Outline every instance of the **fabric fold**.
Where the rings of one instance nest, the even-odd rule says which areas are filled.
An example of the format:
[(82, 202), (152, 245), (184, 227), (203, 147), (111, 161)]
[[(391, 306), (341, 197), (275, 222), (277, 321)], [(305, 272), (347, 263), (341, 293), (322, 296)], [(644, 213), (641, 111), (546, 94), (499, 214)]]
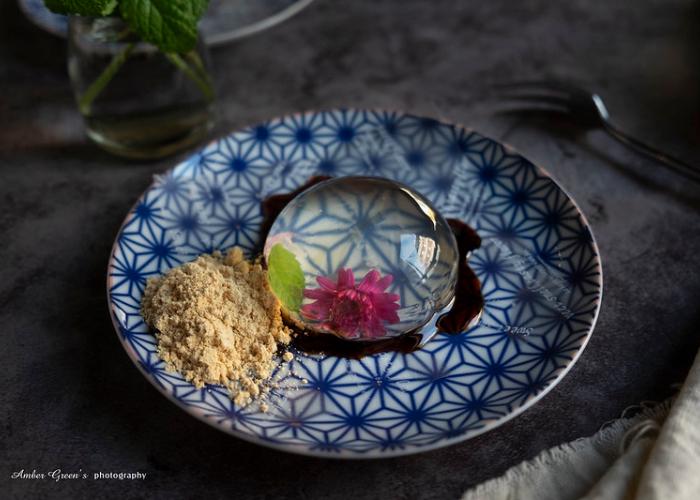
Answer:
[(634, 417), (618, 419), (592, 436), (580, 439), (543, 451), (533, 459), (513, 467), (500, 477), (485, 482), (469, 490), (463, 495), (462, 500), (493, 499), (512, 499), (563, 500), (584, 498), (590, 500), (625, 499), (648, 500), (697, 500), (700, 495), (700, 353), (676, 399), (643, 410)]

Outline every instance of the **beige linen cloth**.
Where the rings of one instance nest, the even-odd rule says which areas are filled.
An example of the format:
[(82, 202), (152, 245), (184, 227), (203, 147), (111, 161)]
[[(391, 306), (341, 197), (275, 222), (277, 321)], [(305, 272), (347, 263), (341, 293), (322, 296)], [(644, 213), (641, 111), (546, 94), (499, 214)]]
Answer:
[(644, 410), (633, 418), (616, 420), (591, 437), (584, 438), (544, 451), (533, 459), (511, 468), (502, 476), (485, 482), (466, 492), (461, 500), (535, 499), (540, 500), (598, 499), (673, 500), (700, 500), (700, 354), (698, 354), (683, 387), (675, 399)]

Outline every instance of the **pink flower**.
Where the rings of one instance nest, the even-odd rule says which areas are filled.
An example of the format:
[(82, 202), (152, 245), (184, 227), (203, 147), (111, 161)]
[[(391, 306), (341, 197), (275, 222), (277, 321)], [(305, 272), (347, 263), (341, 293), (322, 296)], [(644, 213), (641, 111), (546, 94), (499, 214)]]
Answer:
[(377, 270), (370, 270), (357, 286), (352, 269), (339, 269), (337, 283), (326, 277), (320, 276), (316, 278), (320, 288), (304, 290), (304, 296), (316, 301), (302, 306), (300, 312), (305, 319), (320, 322), (320, 327), (348, 338), (376, 338), (386, 334), (385, 323), (391, 324), (398, 323), (399, 295), (384, 292), (393, 280), (393, 275), (387, 275), (382, 278)]

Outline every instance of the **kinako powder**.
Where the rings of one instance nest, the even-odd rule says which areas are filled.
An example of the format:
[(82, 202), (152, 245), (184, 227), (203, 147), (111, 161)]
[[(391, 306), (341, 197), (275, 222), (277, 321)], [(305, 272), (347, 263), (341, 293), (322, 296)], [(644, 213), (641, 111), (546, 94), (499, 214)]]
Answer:
[[(158, 353), (166, 364), (166, 369), (180, 373), (198, 388), (208, 384), (220, 384), (226, 387), (237, 405), (245, 405), (267, 391), (266, 381), (276, 365), (275, 356), (279, 346), (290, 343), (290, 331), (283, 325), (280, 304), (269, 287), (266, 271), (259, 262), (247, 262), (239, 248), (233, 248), (224, 255), (219, 252), (200, 256), (195, 260), (172, 269), (162, 276), (149, 279), (142, 299), (142, 314), (147, 324), (155, 331)], [(282, 359), (288, 362), (292, 355), (286, 351)]]

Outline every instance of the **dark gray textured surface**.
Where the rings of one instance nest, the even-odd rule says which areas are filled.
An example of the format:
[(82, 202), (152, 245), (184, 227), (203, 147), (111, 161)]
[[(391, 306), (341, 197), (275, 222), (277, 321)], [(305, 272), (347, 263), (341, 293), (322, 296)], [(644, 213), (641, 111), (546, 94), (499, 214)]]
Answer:
[[(394, 498), (456, 498), (467, 487), (498, 474), (547, 447), (595, 432), (601, 424), (640, 400), (663, 400), (684, 376), (698, 347), (700, 221), (700, 190), (614, 144), (600, 132), (585, 132), (566, 119), (495, 115), (499, 103), (482, 98), (490, 81), (553, 76), (574, 78), (603, 94), (622, 127), (700, 165), (700, 30), (700, 4), (691, 0), (474, 2), (402, 0), (345, 2), (320, 0), (300, 16), (269, 32), (214, 52), (221, 107), (220, 132), (296, 110), (348, 106), (403, 109), (462, 123), (510, 144), (558, 178), (588, 215), (604, 258), (605, 294), (601, 316), (590, 344), (568, 376), (536, 406), (495, 431), (447, 449), (385, 461), (344, 462), (305, 458), (271, 451), (230, 438), (189, 417), (158, 394), (129, 362), (111, 328), (104, 297), (104, 273), (112, 239), (125, 213), (156, 171), (166, 169), (174, 160), (148, 164), (127, 163), (104, 154), (85, 141), (64, 70), (64, 42), (39, 32), (21, 17), (12, 0), (0, 2), (0, 298), (3, 369), (0, 496), (7, 498)], [(9, 480), (11, 472), (21, 470), (143, 471), (149, 474), (145, 482), (121, 482)]]

